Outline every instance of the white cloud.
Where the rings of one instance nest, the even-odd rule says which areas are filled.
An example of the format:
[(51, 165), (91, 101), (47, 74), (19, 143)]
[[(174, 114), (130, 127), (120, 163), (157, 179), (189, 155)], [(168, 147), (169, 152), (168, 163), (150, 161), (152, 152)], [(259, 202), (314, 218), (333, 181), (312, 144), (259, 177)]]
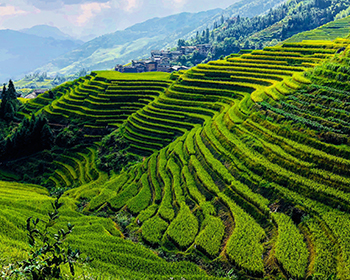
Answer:
[(187, 1), (188, 0), (173, 0), (174, 4), (176, 5), (180, 5), (180, 6), (184, 5)]
[(18, 8), (14, 6), (0, 6), (0, 16), (13, 16), (22, 14), (26, 14), (27, 12)]
[(129, 11), (127, 12), (131, 12), (134, 8), (137, 8), (137, 0), (126, 0), (126, 7), (125, 5), (124, 10)]
[(104, 9), (110, 8), (111, 7), (109, 3), (110, 2), (104, 3), (92, 2), (94, 3), (88, 3), (80, 5), (80, 8), (82, 12), (77, 18), (76, 21), (79, 26), (82, 26), (86, 24), (90, 19), (94, 17)]

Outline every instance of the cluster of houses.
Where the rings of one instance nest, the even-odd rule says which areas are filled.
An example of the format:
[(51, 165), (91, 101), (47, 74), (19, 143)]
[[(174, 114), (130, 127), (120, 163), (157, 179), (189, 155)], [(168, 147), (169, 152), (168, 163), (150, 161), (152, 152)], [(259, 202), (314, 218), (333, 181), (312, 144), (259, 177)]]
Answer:
[(202, 55), (207, 55), (211, 48), (211, 44), (200, 44), (202, 45), (190, 46), (185, 46), (179, 47), (176, 51), (172, 51), (160, 50), (162, 51), (155, 50), (151, 52), (151, 57), (146, 59), (138, 60), (132, 60), (130, 65), (125, 66), (123, 65), (116, 65), (115, 70), (124, 73), (132, 73), (153, 72), (157, 71), (162, 72), (172, 72), (182, 70), (187, 70), (189, 67), (181, 66), (172, 66), (172, 61), (176, 61), (180, 56), (192, 54), (195, 51)]

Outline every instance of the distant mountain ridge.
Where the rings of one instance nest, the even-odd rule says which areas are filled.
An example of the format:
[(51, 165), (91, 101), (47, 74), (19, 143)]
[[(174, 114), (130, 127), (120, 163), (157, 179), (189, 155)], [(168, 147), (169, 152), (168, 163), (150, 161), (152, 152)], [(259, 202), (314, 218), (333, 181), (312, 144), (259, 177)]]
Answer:
[(37, 25), (30, 28), (19, 30), (19, 32), (40, 37), (47, 38), (52, 38), (56, 40), (68, 40), (77, 41), (81, 43), (82, 45), (83, 41), (78, 40), (63, 32), (58, 28), (53, 26), (43, 25)]
[(91, 70), (111, 69), (117, 64), (124, 64), (133, 59), (141, 58), (149, 55), (151, 50), (156, 49), (162, 49), (175, 46), (178, 39), (187, 39), (194, 35), (197, 31), (213, 26), (214, 22), (220, 20), (221, 16), (230, 17), (238, 15), (245, 16), (253, 16), (265, 13), (271, 8), (286, 1), (284, 0), (256, 0), (252, 2), (247, 0), (244, 0), (231, 6), (224, 10), (220, 9), (216, 9), (198, 13), (183, 13), (161, 18), (154, 18), (135, 25), (124, 30), (104, 35), (87, 42), (77, 49), (69, 53), (63, 55), (42, 67), (36, 70), (52, 73), (70, 74), (78, 71), (83, 68)]
[(47, 38), (8, 29), (6, 30), (0, 30), (0, 81), (5, 82), (9, 79), (15, 79), (47, 63), (51, 60), (80, 46), (81, 42), (69, 39), (59, 40), (52, 38)]

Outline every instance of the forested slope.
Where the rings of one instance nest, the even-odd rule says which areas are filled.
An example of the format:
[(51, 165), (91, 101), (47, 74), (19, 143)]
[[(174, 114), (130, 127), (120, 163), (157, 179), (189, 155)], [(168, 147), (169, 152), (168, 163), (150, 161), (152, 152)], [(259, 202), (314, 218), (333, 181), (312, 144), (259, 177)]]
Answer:
[[(222, 21), (217, 21), (214, 25), (213, 30), (203, 30), (186, 42), (191, 45), (207, 43), (212, 45), (210, 53), (200, 59), (207, 61), (220, 58), (222, 55), (226, 56), (232, 53), (236, 53), (243, 49), (261, 49), (267, 46), (272, 46), (284, 41), (291, 37), (298, 38), (299, 32), (303, 36), (307, 36), (308, 32), (304, 32), (320, 27), (337, 19), (337, 17), (345, 17), (348, 15), (349, 5), (348, 1), (342, 0), (291, 0), (285, 2), (270, 10), (265, 14), (252, 17), (237, 16), (226, 18)], [(338, 21), (333, 26), (332, 22), (326, 29), (318, 30), (322, 33), (317, 35), (319, 39), (330, 40), (346, 37), (341, 31), (346, 32), (347, 20), (343, 21)], [(178, 61), (185, 65), (190, 65), (189, 62), (193, 63), (195, 57), (187, 56), (189, 57), (181, 57)], [(307, 40), (307, 37), (301, 38), (297, 41)], [(309, 39), (315, 40), (315, 36)], [(338, 33), (333, 29), (338, 29)], [(342, 26), (345, 29), (341, 30)], [(329, 32), (326, 31), (329, 27)]]

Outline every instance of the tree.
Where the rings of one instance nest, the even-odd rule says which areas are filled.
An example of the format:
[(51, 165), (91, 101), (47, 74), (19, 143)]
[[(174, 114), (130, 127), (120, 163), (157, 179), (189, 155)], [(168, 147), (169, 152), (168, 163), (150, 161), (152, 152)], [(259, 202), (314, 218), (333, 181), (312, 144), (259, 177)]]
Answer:
[(18, 103), (17, 98), (17, 94), (13, 83), (11, 79), (8, 84), (8, 88), (6, 91), (6, 87), (5, 85), (3, 86), (2, 99), (0, 109), (0, 117), (8, 121), (13, 120), (16, 112), (17, 110)]
[(12, 80), (9, 80), (8, 89), (9, 93), (9, 97), (12, 101), (13, 100), (17, 98), (17, 94), (13, 83)]
[(209, 43), (210, 32), (208, 27), (206, 30), (206, 34), (204, 35), (206, 35), (206, 39), (205, 39), (207, 44), (208, 43)]
[(178, 42), (178, 49), (179, 49), (184, 46), (186, 46), (186, 41), (183, 39), (179, 39)]

